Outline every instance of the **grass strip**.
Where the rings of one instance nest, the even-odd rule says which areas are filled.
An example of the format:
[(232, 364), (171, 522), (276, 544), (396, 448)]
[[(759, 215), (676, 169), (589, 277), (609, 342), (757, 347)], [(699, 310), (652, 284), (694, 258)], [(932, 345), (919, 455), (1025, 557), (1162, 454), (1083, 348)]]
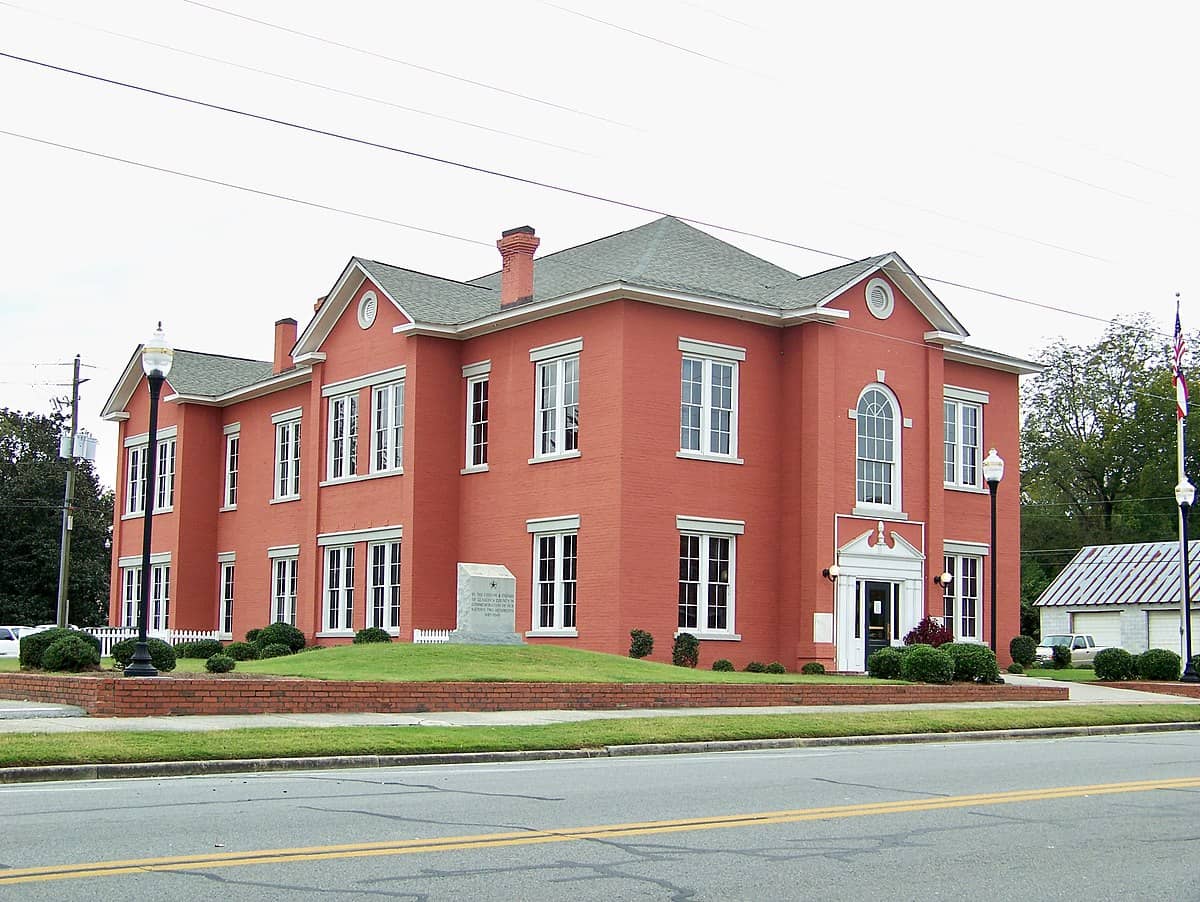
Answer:
[(56, 734), (22, 733), (5, 734), (0, 742), (0, 766), (12, 766), (344, 755), (391, 755), (515, 750), (570, 749), (648, 743), (873, 735), (1193, 721), (1200, 717), (1200, 707), (1181, 704), (1150, 704), (861, 712), (768, 715), (694, 716), (602, 720), (535, 726), (441, 727), (405, 726), (384, 727), (262, 728), (185, 733), (169, 731)]

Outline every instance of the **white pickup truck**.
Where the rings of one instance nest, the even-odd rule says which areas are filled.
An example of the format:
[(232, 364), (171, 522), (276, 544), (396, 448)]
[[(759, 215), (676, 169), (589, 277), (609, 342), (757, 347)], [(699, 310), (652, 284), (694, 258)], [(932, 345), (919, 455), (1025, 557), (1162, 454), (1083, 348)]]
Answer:
[(1053, 646), (1067, 646), (1071, 651), (1071, 661), (1073, 665), (1094, 663), (1095, 655), (1108, 646), (1098, 646), (1095, 642), (1093, 636), (1086, 634), (1055, 634), (1042, 637), (1035, 651), (1035, 661), (1039, 663), (1050, 663), (1053, 659)]

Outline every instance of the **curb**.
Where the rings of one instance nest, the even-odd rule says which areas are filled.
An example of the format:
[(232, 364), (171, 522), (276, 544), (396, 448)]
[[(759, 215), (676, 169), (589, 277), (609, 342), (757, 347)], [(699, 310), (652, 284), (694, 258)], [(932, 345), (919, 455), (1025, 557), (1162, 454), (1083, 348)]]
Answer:
[(877, 745), (987, 741), (1001, 739), (1038, 739), (1062, 737), (1097, 736), (1200, 730), (1200, 721), (1187, 722), (1039, 728), (941, 733), (890, 734), (858, 736), (712, 741), (605, 746), (601, 748), (394, 755), (368, 755), (101, 764), (60, 765), (0, 768), (0, 784), (56, 781), (223, 775), (229, 774), (342, 769), (515, 762), (784, 749), (873, 746)]

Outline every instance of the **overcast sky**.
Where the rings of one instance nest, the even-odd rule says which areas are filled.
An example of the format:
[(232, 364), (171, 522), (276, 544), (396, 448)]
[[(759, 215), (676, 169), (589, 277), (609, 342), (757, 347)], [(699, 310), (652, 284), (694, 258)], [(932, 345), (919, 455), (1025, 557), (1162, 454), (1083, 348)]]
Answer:
[[(1184, 328), (1200, 327), (1200, 281), (1193, 263), (1199, 192), (1195, 41), (1200, 5), (1192, 3), (832, 3), (696, 0), (550, 0), (304, 3), (281, 0), (0, 0), (0, 52), (411, 152), (407, 154), (240, 116), (0, 56), (0, 330), (9, 343), (0, 363), (0, 406), (45, 412), (71, 370), (50, 365), (81, 355), (86, 366), (80, 421), (101, 439), (99, 469), (111, 485), (117, 429), (97, 416), (130, 353), (161, 318), (175, 347), (270, 359), (273, 321), (291, 315), (304, 324), (352, 254), (462, 280), (498, 269), (494, 240), (505, 227), (533, 224), (546, 253), (641, 224), (655, 214), (416, 157), (422, 154), (777, 239), (783, 244), (705, 229), (800, 274), (893, 249), (911, 264), (984, 347), (1030, 357), (1054, 335), (1093, 339), (1103, 324), (973, 289), (1104, 318), (1145, 310), (1169, 333), (1175, 292), (1182, 292)], [(327, 210), (213, 183), (221, 182), (344, 211)]]

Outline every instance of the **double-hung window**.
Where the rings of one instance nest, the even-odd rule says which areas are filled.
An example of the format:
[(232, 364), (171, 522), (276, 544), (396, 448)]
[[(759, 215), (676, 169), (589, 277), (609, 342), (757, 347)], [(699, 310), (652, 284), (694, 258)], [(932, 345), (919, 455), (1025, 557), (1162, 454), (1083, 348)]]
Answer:
[(384, 629), (393, 634), (399, 632), (400, 616), (401, 540), (396, 540), (368, 544), (369, 567), (367, 625)]
[(988, 400), (988, 393), (946, 386), (944, 402), (944, 482), (946, 487), (976, 489), (982, 489), (981, 469), (982, 429), (983, 406)]
[(298, 556), (298, 546), (283, 546), (267, 549), (272, 564), (271, 613), (272, 621), (288, 623), (295, 626), (296, 618)]
[(526, 521), (533, 540), (533, 603), (530, 635), (576, 636), (578, 536), (580, 518), (576, 515)]
[(745, 349), (680, 337), (679, 348), (683, 353), (681, 370), (680, 457), (709, 457), (728, 460), (737, 459), (738, 364), (745, 359)]
[(982, 641), (981, 582), (980, 577), (982, 558), (974, 554), (945, 553), (944, 558), (944, 569), (952, 578), (943, 588), (943, 609), (944, 623), (951, 631), (956, 641)]
[(744, 522), (680, 516), (676, 518), (679, 535), (678, 606), (677, 633), (688, 632), (700, 638), (736, 639), (734, 611), (736, 547), (736, 536), (744, 533)]
[(535, 363), (535, 417), (534, 456), (531, 461), (579, 456), (580, 353), (584, 344), (579, 338), (530, 350), (530, 360)]
[(465, 465), (464, 472), (487, 470), (488, 458), (489, 400), (489, 376), (492, 362), (488, 360), (462, 367), (466, 383), (466, 412)]
[(294, 500), (300, 497), (300, 451), (301, 429), (301, 408), (296, 408), (276, 414), (272, 418), (275, 425), (274, 501)]
[(890, 391), (881, 385), (875, 384), (867, 387), (861, 394), (855, 411), (856, 431), (856, 504), (895, 509), (900, 508), (900, 445), (898, 405)]
[(327, 473), (327, 479), (341, 479), (356, 475), (357, 471), (358, 400), (356, 392), (329, 398)]
[(157, 487), (155, 499), (155, 511), (161, 511), (172, 510), (175, 491), (175, 476), (176, 442), (175, 438), (169, 438), (157, 444), (157, 450), (158, 458), (156, 472), (156, 481)]
[(236, 509), (237, 505), (239, 461), (240, 453), (240, 423), (235, 423), (224, 427), (225, 445), (224, 485), (222, 499), (222, 508), (229, 510)]
[(226, 637), (232, 637), (233, 631), (234, 596), (235, 578), (235, 558), (233, 552), (218, 554), (219, 578), (219, 632)]
[(355, 575), (355, 564), (354, 545), (325, 547), (325, 583), (324, 632), (343, 632), (352, 630), (353, 602)]
[(371, 446), (372, 472), (403, 471), (403, 448), (405, 408), (405, 380), (400, 380), (372, 387), (372, 433)]
[[(147, 626), (148, 632), (163, 632), (169, 628), (170, 553), (156, 553), (151, 556), (150, 585)], [(137, 628), (142, 594), (142, 569), (139, 556), (120, 559), (119, 563), (122, 573), (122, 608), (121, 621), (123, 627)]]
[[(127, 455), (124, 514), (130, 516), (144, 515), (146, 507), (146, 493), (149, 458), (148, 435), (131, 436), (125, 440)], [(156, 454), (154, 508), (156, 513), (172, 511), (175, 492), (176, 446), (177, 427), (172, 425), (158, 430), (156, 437)]]
[(127, 484), (125, 513), (129, 515), (144, 514), (146, 496), (145, 491), (147, 472), (148, 447), (144, 444), (130, 448), (128, 452)]

